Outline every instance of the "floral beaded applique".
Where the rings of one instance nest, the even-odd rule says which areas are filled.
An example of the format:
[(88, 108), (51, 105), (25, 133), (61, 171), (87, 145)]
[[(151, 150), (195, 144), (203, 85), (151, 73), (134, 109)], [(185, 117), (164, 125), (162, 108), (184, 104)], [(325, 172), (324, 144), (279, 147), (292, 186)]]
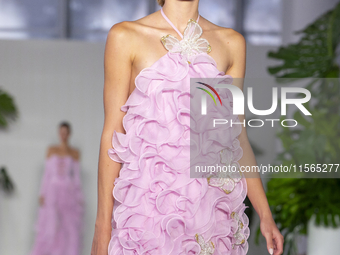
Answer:
[(237, 222), (238, 227), (236, 233), (233, 235), (235, 239), (235, 242), (233, 242), (232, 247), (234, 249), (236, 245), (241, 245), (245, 243), (246, 238), (241, 232), (242, 228), (243, 230), (244, 225), (239, 216), (238, 213), (234, 212), (231, 213), (231, 218), (235, 219)]
[(196, 241), (197, 241), (201, 248), (201, 251), (199, 255), (212, 255), (214, 253), (215, 247), (213, 242), (212, 241), (205, 243), (205, 241), (202, 235), (196, 234), (195, 237)]
[(191, 18), (188, 22), (187, 26), (184, 31), (183, 39), (179, 41), (177, 38), (169, 34), (161, 37), (161, 41), (166, 49), (171, 52), (175, 53), (179, 53), (188, 61), (189, 65), (191, 56), (204, 52), (208, 53), (211, 51), (211, 47), (206, 39), (200, 37), (202, 34), (202, 29), (196, 21)]
[(239, 172), (239, 167), (238, 162), (235, 161), (233, 157), (233, 153), (232, 151), (228, 149), (223, 149), (225, 150), (220, 151), (221, 159), (221, 163), (226, 165), (227, 169), (227, 171), (223, 172), (223, 171), (211, 176), (207, 179), (209, 185), (212, 186), (221, 188), (226, 194), (230, 194), (235, 188), (236, 184), (241, 181), (242, 177), (242, 175), (240, 171)]

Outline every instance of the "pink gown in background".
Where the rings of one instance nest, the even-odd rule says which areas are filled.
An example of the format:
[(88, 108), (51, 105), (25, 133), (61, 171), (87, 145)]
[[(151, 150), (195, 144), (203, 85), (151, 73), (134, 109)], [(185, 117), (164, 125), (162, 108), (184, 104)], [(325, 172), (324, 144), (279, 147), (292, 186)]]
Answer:
[[(196, 115), (201, 109), (190, 109), (190, 78), (219, 78), (232, 80), (232, 77), (217, 69), (217, 64), (209, 54), (211, 47), (206, 39), (200, 38), (202, 30), (197, 21), (190, 19), (183, 36), (161, 10), (162, 15), (183, 40), (179, 40), (170, 34), (161, 37), (160, 43), (169, 51), (151, 66), (142, 70), (135, 78), (135, 89), (121, 108), (126, 114), (123, 119), (123, 125), (126, 133), (113, 132), (112, 147), (108, 152), (110, 159), (123, 164), (119, 176), (114, 183), (113, 196), (115, 200), (113, 209), (111, 238), (108, 249), (109, 255), (212, 255), (244, 255), (248, 252), (249, 221), (244, 212), (246, 207), (243, 202), (247, 192), (246, 182), (244, 178), (190, 178), (190, 138), (199, 141), (198, 137), (211, 137), (210, 141), (204, 144), (198, 158), (203, 160), (211, 156), (222, 163), (240, 167), (237, 161), (244, 155), (238, 139), (241, 129), (241, 125), (231, 127), (226, 125), (226, 129), (222, 136), (209, 135), (205, 129), (190, 131), (190, 113), (196, 110)], [(224, 103), (225, 117), (233, 118), (234, 123), (239, 121), (237, 116), (232, 116), (232, 97), (229, 90), (217, 89)]]
[(40, 190), (40, 196), (44, 196), (44, 204), (39, 207), (38, 215), (38, 219), (35, 226), (36, 235), (34, 245), (30, 255), (80, 255), (81, 249), (81, 243), (83, 216), (83, 206), (84, 202), (80, 174), (80, 165), (79, 161), (70, 156), (60, 156), (55, 154), (46, 159), (45, 164), (45, 168)]

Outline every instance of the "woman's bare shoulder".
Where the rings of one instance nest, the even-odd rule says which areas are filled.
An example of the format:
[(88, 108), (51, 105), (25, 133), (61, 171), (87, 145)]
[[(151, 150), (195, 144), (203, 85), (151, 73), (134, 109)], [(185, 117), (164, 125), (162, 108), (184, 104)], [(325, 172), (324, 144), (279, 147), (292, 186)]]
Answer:
[(73, 158), (74, 159), (78, 161), (80, 160), (80, 151), (76, 148), (71, 148), (71, 155)]
[(58, 152), (58, 146), (56, 145), (51, 145), (47, 148), (46, 157), (47, 158), (48, 158), (54, 154), (57, 154)]
[(155, 12), (144, 17), (134, 21), (124, 21), (114, 24), (110, 29), (108, 33), (108, 39), (115, 38), (126, 39), (130, 40), (130, 41), (143, 35), (143, 34), (147, 34), (148, 30), (155, 28), (153, 25), (157, 23)]
[[(63, 156), (64, 154), (60, 152), (60, 147), (59, 149), (58, 145), (52, 145), (48, 147), (46, 155), (46, 158), (48, 158), (55, 154)], [(78, 160), (80, 159), (80, 152), (77, 148), (71, 147), (69, 149), (69, 153), (68, 153), (73, 159)]]
[(246, 43), (244, 36), (240, 33), (236, 31), (235, 30), (230, 28), (226, 28), (224, 31), (224, 37), (226, 41), (230, 47), (234, 47), (238, 48), (240, 47), (244, 47)]
[(216, 37), (222, 41), (229, 46), (238, 45), (245, 42), (245, 39), (242, 34), (231, 28), (221, 26), (217, 25), (206, 19), (204, 19), (204, 23), (202, 29), (208, 31), (210, 32), (208, 33), (213, 33), (215, 37)]

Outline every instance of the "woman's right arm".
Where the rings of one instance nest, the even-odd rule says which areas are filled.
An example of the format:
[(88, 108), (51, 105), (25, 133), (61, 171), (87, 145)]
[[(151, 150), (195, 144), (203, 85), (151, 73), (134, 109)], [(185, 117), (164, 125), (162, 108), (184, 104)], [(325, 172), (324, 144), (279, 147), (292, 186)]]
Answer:
[(50, 164), (50, 157), (53, 153), (53, 147), (49, 147), (47, 151), (45, 160), (44, 165), (44, 170), (43, 177), (41, 183), (39, 194), (39, 202), (40, 206), (43, 206), (45, 202), (45, 195), (48, 188), (50, 184), (51, 173)]
[(95, 231), (91, 251), (91, 255), (107, 255), (109, 242), (111, 237), (111, 220), (114, 202), (112, 192), (114, 187), (113, 183), (118, 176), (121, 167), (121, 163), (116, 162), (109, 158), (108, 151), (112, 146), (112, 139), (113, 131), (125, 133), (122, 122), (125, 112), (120, 111), (120, 107), (126, 103), (129, 93), (129, 89), (131, 70), (134, 55), (132, 50), (134, 45), (131, 34), (133, 32), (129, 28), (130, 24), (126, 21), (115, 24), (110, 30), (107, 37), (104, 56), (104, 89), (103, 94), (105, 119), (101, 137), (98, 168), (98, 196), (97, 213), (95, 227)]

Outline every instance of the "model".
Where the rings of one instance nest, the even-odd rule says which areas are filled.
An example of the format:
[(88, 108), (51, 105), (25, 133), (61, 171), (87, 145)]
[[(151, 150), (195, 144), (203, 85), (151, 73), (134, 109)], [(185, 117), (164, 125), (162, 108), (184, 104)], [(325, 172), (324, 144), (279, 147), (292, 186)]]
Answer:
[[(222, 179), (190, 178), (190, 128), (188, 115), (190, 111), (190, 78), (243, 78), (245, 74), (246, 43), (242, 35), (231, 29), (217, 26), (200, 16), (198, 12), (199, 1), (166, 0), (158, 1), (162, 9), (136, 21), (114, 24), (108, 35), (105, 52), (105, 72), (104, 95), (105, 119), (101, 140), (98, 175), (98, 204), (95, 230), (91, 255), (146, 254), (150, 255), (209, 254), (246, 254), (248, 250), (248, 219), (244, 212), (245, 207), (243, 201), (247, 194), (261, 220), (261, 230), (267, 241), (268, 252), (275, 255), (282, 254), (283, 238), (272, 217), (260, 178), (250, 178), (230, 179), (230, 183)], [(214, 149), (216, 157), (220, 156), (221, 162), (238, 166), (252, 166), (257, 164), (247, 137), (245, 126), (230, 131), (206, 149), (210, 152)], [(242, 122), (245, 116), (238, 116), (236, 120)], [(230, 96), (224, 93), (224, 98), (231, 101)], [(242, 90), (244, 85), (238, 82), (237, 86)]]
[(71, 129), (70, 124), (66, 122), (62, 122), (59, 126), (59, 130), (60, 144), (49, 148), (45, 162), (45, 168), (40, 190), (38, 218), (36, 225), (36, 236), (34, 245), (30, 255), (80, 255), (81, 249), (82, 224), (83, 220), (83, 206), (84, 202), (80, 174), (79, 151), (69, 146), (68, 141)]

